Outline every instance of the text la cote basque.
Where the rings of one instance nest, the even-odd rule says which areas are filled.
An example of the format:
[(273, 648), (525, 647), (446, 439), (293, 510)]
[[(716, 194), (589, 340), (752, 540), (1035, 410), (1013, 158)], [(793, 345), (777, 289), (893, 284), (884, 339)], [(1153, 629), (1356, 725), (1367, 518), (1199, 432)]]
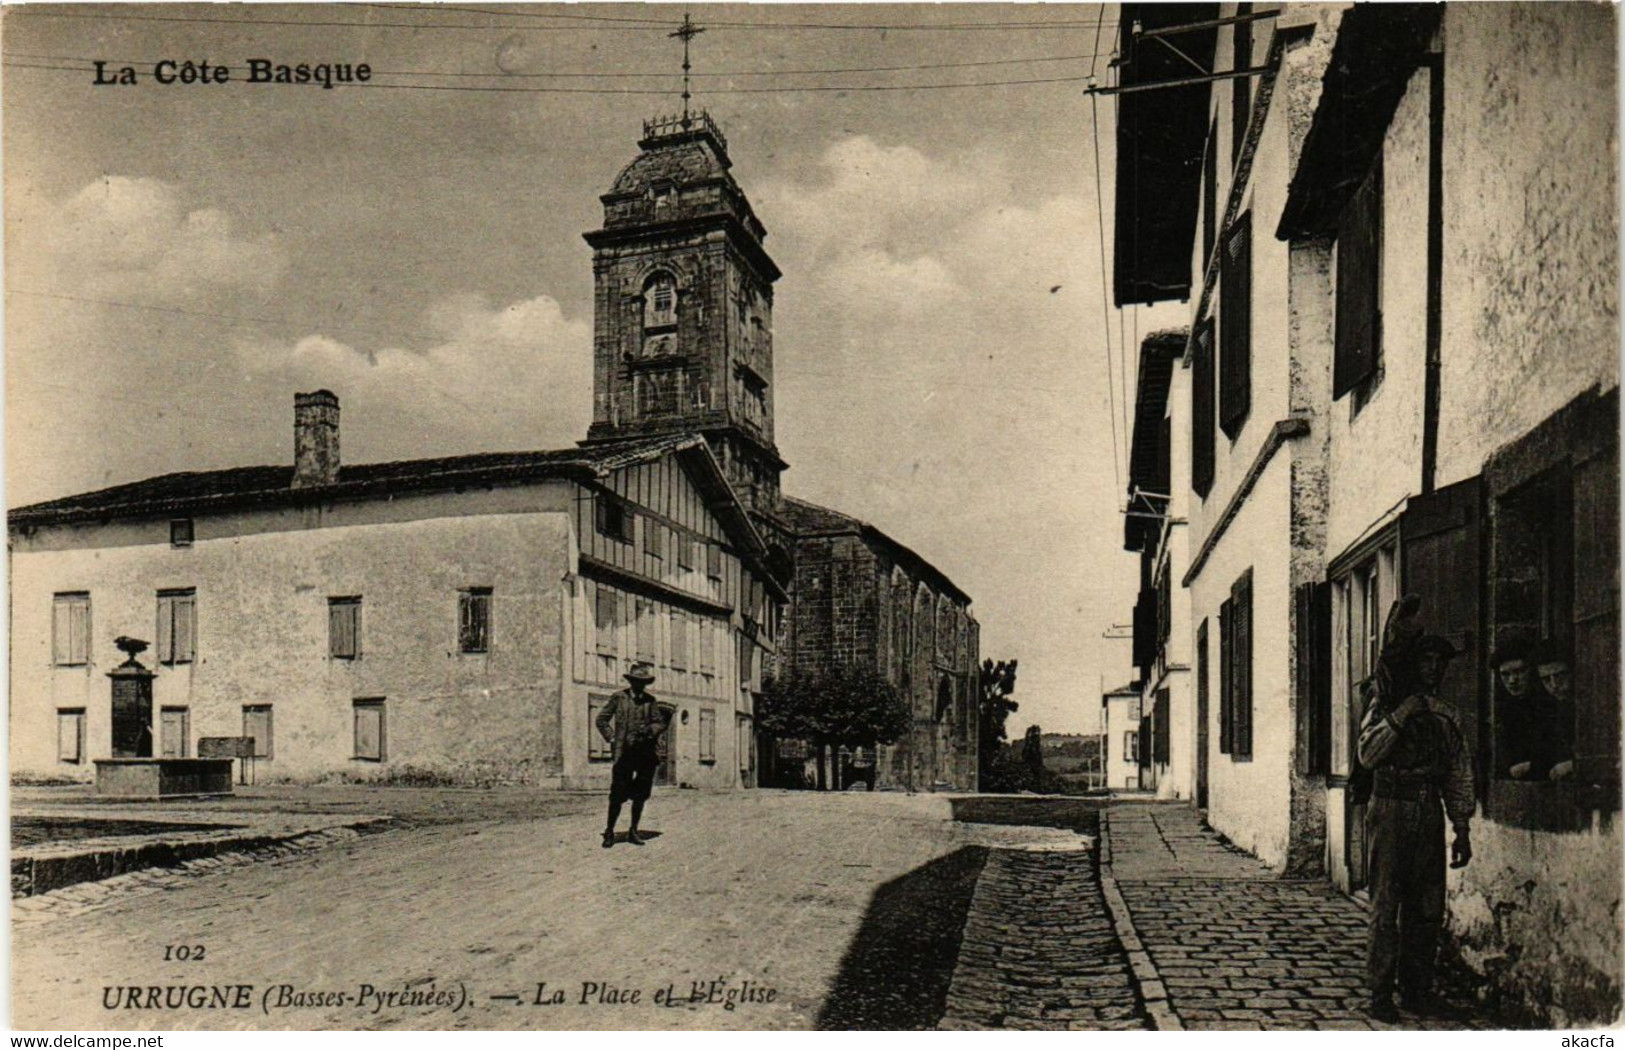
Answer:
[[(150, 73), (151, 79), (163, 85), (224, 84), (238, 79), (248, 83), (316, 85), (329, 90), (338, 84), (365, 83), (371, 80), (373, 71), (367, 63), (306, 63), (284, 64), (268, 59), (247, 59), (247, 76), (242, 77), (227, 65), (206, 60), (200, 61), (166, 59), (154, 63)], [(95, 60), (94, 86), (134, 85), (140, 82), (136, 67)]]

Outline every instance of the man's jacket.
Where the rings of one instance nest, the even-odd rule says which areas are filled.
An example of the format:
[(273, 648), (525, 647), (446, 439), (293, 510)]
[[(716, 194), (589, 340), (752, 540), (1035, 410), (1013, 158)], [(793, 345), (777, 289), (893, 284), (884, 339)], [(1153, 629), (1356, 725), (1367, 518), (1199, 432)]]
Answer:
[(664, 735), (676, 710), (674, 705), (657, 701), (651, 693), (645, 691), (640, 699), (628, 688), (615, 693), (596, 719), (597, 730), (610, 743), (613, 758), (618, 759), (629, 752), (653, 758), (663, 756), (665, 750)]
[(1428, 785), (1441, 796), (1450, 821), (1459, 828), (1466, 825), (1475, 808), (1472, 760), (1460, 731), (1448, 715), (1428, 708), (1429, 696), (1419, 693), (1412, 698), (1420, 700), (1420, 707), (1401, 723), (1396, 712), (1385, 711), (1384, 705), (1372, 704), (1366, 713), (1357, 742), (1358, 763), (1375, 771), (1376, 793), (1382, 796), (1385, 778), (1400, 786), (1410, 783)]

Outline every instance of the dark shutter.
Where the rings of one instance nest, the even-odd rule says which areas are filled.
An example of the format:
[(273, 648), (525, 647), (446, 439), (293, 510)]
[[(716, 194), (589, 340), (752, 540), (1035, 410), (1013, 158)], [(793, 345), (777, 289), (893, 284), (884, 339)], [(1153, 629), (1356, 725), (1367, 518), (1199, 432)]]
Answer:
[[(1232, 165), (1238, 159), (1245, 139), (1251, 108), (1251, 80), (1245, 77), (1235, 77), (1230, 80), (1232, 92)], [(1233, 69), (1239, 71), (1252, 66), (1252, 38), (1253, 22), (1244, 20), (1233, 25)], [(1248, 3), (1238, 3), (1236, 11), (1237, 18), (1250, 14), (1252, 5)]]
[(1154, 715), (1154, 735), (1153, 742), (1155, 762), (1166, 765), (1170, 760), (1170, 690), (1162, 689), (1156, 692)]
[(1150, 670), (1155, 660), (1157, 629), (1156, 592), (1147, 588), (1140, 591), (1134, 608), (1132, 648), (1134, 665), (1139, 668), (1142, 679), (1148, 679)]
[(1231, 599), (1232, 669), (1234, 680), (1232, 688), (1231, 706), (1234, 725), (1231, 734), (1231, 754), (1237, 759), (1250, 759), (1252, 754), (1253, 699), (1252, 694), (1252, 575), (1250, 570), (1233, 586)]
[[(1482, 759), (1482, 686), (1486, 655), (1482, 649), (1481, 587), (1482, 502), (1480, 478), (1474, 477), (1436, 491), (1412, 498), (1400, 522), (1401, 576), (1403, 591), (1421, 598), (1419, 617), (1427, 632), (1447, 638), (1461, 654), (1450, 664), (1439, 689), (1440, 708), (1452, 718), (1465, 737), (1472, 755), (1476, 755), (1475, 774), (1481, 794), (1485, 787), (1482, 777), (1487, 765)], [(1376, 611), (1380, 621), (1387, 616), (1387, 609)]]
[(1251, 275), (1251, 212), (1241, 216), (1227, 233), (1221, 263), (1221, 281), (1219, 315), (1220, 367), (1219, 424), (1232, 439), (1240, 432), (1250, 409)]
[(1192, 489), (1204, 499), (1212, 487), (1215, 466), (1214, 453), (1215, 406), (1213, 326), (1211, 318), (1198, 328), (1194, 342), (1192, 425), (1191, 433)]
[(1208, 620), (1204, 619), (1199, 625), (1196, 634), (1195, 657), (1196, 691), (1196, 802), (1199, 809), (1207, 806), (1207, 782), (1209, 727), (1208, 720), (1210, 705)]
[(1232, 600), (1227, 599), (1222, 603), (1219, 614), (1219, 638), (1220, 660), (1219, 674), (1220, 694), (1219, 701), (1220, 753), (1229, 754), (1232, 750), (1233, 716), (1233, 666), (1234, 660), (1232, 630), (1234, 621)]
[(1323, 582), (1300, 585), (1296, 593), (1297, 665), (1297, 769), (1305, 776), (1323, 775), (1330, 772), (1331, 674), (1331, 610), (1329, 585)]
[(1143, 768), (1149, 768), (1152, 760), (1152, 747), (1153, 721), (1151, 712), (1146, 712), (1142, 716), (1137, 737), (1137, 751), (1138, 765)]
[(1380, 323), (1380, 233), (1382, 172), (1380, 159), (1345, 206), (1337, 237), (1334, 377), (1334, 398), (1341, 396), (1374, 374), (1378, 363)]
[(1574, 572), (1573, 648), (1572, 679), (1575, 702), (1577, 781), (1583, 792), (1578, 801), (1586, 807), (1618, 808), (1620, 767), (1619, 684), (1618, 454), (1616, 417), (1606, 430), (1599, 428), (1596, 435), (1606, 446), (1587, 456), (1577, 452), (1573, 470), (1574, 564), (1583, 571)]

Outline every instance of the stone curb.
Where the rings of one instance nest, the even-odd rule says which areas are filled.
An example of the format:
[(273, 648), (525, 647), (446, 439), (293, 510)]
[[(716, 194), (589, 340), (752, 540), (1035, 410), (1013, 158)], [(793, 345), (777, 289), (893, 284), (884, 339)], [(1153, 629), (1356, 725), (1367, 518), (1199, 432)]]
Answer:
[(174, 841), (160, 840), (40, 856), (13, 856), (11, 863), (12, 899), (25, 898), (88, 882), (96, 882), (151, 868), (171, 868), (228, 854), (247, 853), (283, 846), (320, 845), (332, 840), (326, 833), (341, 829), (355, 832), (387, 822), (389, 817), (370, 817), (315, 828), (305, 827), (282, 832), (242, 834)]
[(1154, 962), (1144, 946), (1133, 923), (1131, 914), (1115, 878), (1112, 860), (1109, 808), (1102, 808), (1099, 817), (1099, 837), (1100, 859), (1098, 869), (1103, 895), (1112, 919), (1115, 932), (1128, 958), (1138, 992), (1155, 1029), (1161, 1031), (1184, 1031), (1185, 1027), (1173, 1007), (1165, 985)]

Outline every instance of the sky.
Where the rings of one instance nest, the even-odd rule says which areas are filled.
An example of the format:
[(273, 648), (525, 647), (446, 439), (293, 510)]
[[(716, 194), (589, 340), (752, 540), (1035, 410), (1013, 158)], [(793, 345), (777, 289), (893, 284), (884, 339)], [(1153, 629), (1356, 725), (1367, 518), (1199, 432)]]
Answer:
[[(563, 447), (584, 436), (591, 405), (592, 268), (581, 234), (601, 225), (600, 196), (635, 153), (643, 119), (681, 107), (677, 5), (12, 6), (4, 10), (6, 494), (10, 507), (172, 471), (292, 461), (292, 393), (326, 386), (341, 397), (343, 461), (356, 463), (468, 452)], [(1116, 29), (1116, 5), (698, 5), (686, 8), (707, 31), (693, 41), (694, 99), (724, 127), (737, 178), (769, 232), (767, 247), (784, 273), (774, 292), (775, 413), (785, 492), (862, 517), (931, 560), (973, 598), (985, 658), (1021, 660), (1012, 730), (1094, 731), (1101, 690), (1131, 678), (1128, 641), (1102, 637), (1130, 617), (1138, 568), (1121, 543), (1123, 478), (1135, 336), (1184, 322), (1184, 306), (1107, 310), (1101, 282), (1110, 268), (1114, 103), (1083, 94), (1092, 68), (1104, 84)], [(368, 65), (369, 84), (334, 88), (246, 83), (249, 59)], [(227, 65), (228, 83), (158, 84), (150, 74), (159, 59)], [(93, 85), (96, 59), (137, 70), (135, 85)]]

